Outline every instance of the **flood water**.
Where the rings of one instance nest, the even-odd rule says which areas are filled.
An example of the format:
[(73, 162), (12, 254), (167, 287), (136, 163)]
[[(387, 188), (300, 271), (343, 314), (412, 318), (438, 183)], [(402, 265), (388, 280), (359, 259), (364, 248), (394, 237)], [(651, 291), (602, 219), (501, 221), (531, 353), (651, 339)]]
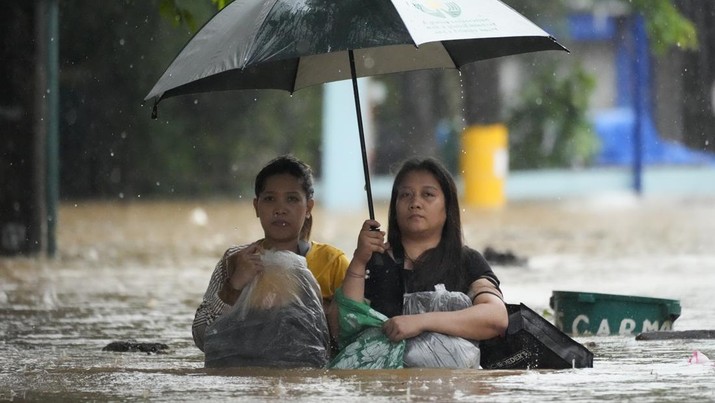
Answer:
[[(58, 254), (57, 259), (0, 258), (0, 400), (97, 401), (292, 400), (453, 401), (688, 401), (715, 401), (715, 364), (688, 364), (692, 351), (699, 350), (715, 361), (715, 340), (636, 341), (633, 336), (603, 336), (575, 337), (595, 354), (593, 369), (548, 370), (453, 370), (415, 369), (375, 371), (280, 370), (204, 370), (202, 353), (193, 345), (190, 326), (216, 260), (230, 244), (259, 238), (261, 231), (250, 204), (220, 201), (150, 202), (67, 202), (61, 206), (58, 230)], [(712, 302), (715, 285), (715, 199), (640, 200), (623, 195), (593, 199), (511, 203), (500, 210), (465, 209), (462, 217), (466, 242), (481, 251), (488, 245), (529, 259), (526, 266), (494, 266), (508, 303), (523, 303), (540, 313), (549, 311), (549, 298), (554, 290), (601, 292), (680, 300), (683, 315), (673, 323), (673, 330), (715, 329), (715, 309)], [(316, 210), (313, 239), (331, 242), (352, 254), (355, 236), (366, 213), (339, 213)], [(121, 353), (101, 351), (109, 342), (130, 340), (166, 343), (171, 348), (167, 354)], [(376, 205), (377, 218), (386, 224), (386, 206)]]

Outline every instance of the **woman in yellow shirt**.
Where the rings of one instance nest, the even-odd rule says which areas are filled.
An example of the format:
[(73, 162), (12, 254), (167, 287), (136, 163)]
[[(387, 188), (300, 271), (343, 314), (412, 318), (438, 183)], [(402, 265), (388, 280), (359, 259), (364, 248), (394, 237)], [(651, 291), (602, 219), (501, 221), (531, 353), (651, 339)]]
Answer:
[[(262, 169), (256, 177), (254, 207), (264, 232), (264, 238), (252, 243), (229, 248), (217, 264), (203, 299), (196, 312), (192, 327), (194, 341), (198, 348), (205, 352), (207, 330), (213, 323), (232, 310), (242, 291), (263, 269), (261, 250), (284, 250), (291, 251), (305, 258), (308, 268), (319, 285), (323, 304), (326, 313), (337, 288), (341, 286), (349, 261), (342, 251), (330, 245), (309, 240), (312, 224), (312, 209), (314, 205), (312, 172), (307, 164), (291, 156), (281, 156), (272, 161)], [(261, 366), (260, 357), (252, 357), (251, 360), (236, 360), (233, 362), (246, 362)], [(236, 343), (258, 343), (262, 340), (236, 340)], [(260, 354), (256, 350), (236, 354)]]

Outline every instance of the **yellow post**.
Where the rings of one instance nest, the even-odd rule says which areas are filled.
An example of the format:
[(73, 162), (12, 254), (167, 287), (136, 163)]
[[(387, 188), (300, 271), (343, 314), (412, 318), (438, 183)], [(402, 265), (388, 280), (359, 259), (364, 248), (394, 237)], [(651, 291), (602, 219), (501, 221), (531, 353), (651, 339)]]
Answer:
[(462, 135), (462, 151), (460, 161), (465, 192), (464, 198), (467, 204), (482, 207), (502, 207), (505, 203), (505, 197), (504, 184), (508, 170), (508, 161), (507, 128), (502, 123), (482, 126), (469, 126)]

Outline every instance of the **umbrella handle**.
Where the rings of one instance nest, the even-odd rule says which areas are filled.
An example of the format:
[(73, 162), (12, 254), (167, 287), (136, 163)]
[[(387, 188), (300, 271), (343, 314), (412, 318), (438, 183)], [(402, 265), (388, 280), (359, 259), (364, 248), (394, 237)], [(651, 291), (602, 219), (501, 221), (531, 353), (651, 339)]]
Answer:
[[(359, 96), (354, 57), (354, 53), (352, 49), (348, 49), (349, 58), (355, 103), (362, 157), (365, 181), (365, 188), (367, 195), (367, 199), (370, 220), (375, 220), (374, 208), (371, 189), (369, 169), (367, 155), (363, 124)], [(373, 264), (382, 265), (382, 257), (380, 254), (374, 253), (370, 259)], [(379, 227), (371, 227), (371, 231), (378, 231)]]
[(354, 57), (353, 49), (348, 50), (351, 73), (356, 110), (362, 159), (364, 171), (365, 183), (365, 189), (367, 194), (367, 198), (369, 214), (371, 221), (375, 218), (371, 187), (365, 139), (359, 96)]

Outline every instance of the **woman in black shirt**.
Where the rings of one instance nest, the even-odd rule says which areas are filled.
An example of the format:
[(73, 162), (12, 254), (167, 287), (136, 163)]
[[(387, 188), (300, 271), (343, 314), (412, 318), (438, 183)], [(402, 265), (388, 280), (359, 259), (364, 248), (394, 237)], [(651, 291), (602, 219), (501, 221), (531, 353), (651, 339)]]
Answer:
[[(408, 339), (428, 331), (475, 340), (484, 340), (503, 334), (508, 324), (508, 317), (497, 278), (481, 254), (463, 244), (458, 196), (454, 182), (447, 170), (436, 160), (430, 158), (422, 160), (415, 159), (405, 162), (396, 176), (393, 186), (389, 210), (388, 243), (384, 242), (385, 232), (373, 229), (381, 226), (376, 220), (365, 220), (358, 238), (358, 244), (341, 289), (347, 298), (360, 302), (366, 301), (375, 309), (390, 318), (383, 326), (384, 333), (393, 341)], [(472, 300), (472, 306), (462, 310), (443, 312), (429, 312), (411, 315), (402, 315), (402, 302), (404, 293), (423, 291), (434, 291), (437, 284), (444, 284), (446, 290), (463, 292)]]

